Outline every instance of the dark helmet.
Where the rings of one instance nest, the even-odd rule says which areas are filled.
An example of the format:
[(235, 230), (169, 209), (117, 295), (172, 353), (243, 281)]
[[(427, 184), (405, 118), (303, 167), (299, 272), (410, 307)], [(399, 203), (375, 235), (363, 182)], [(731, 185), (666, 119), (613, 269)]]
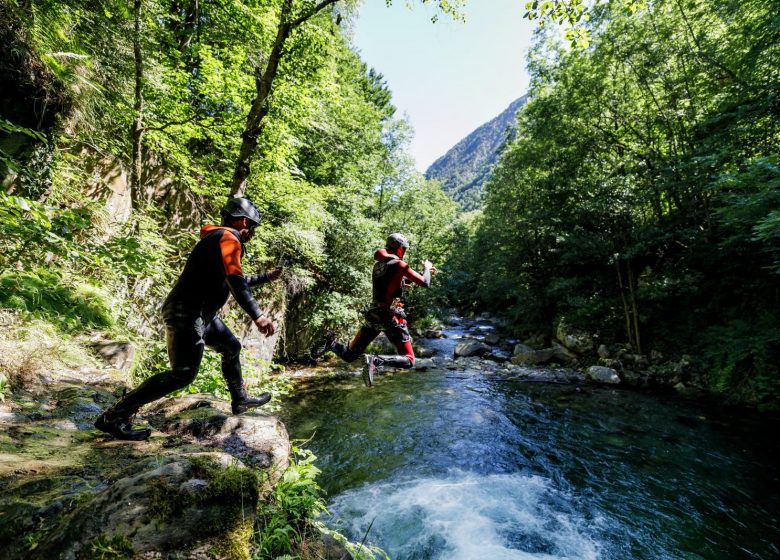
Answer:
[(221, 211), (223, 220), (227, 221), (231, 218), (235, 218), (246, 217), (256, 225), (260, 223), (262, 217), (261, 214), (255, 205), (247, 198), (236, 197), (229, 200)]
[(408, 249), (410, 245), (408, 239), (403, 235), (399, 233), (393, 233), (386, 239), (386, 243), (385, 247), (389, 250), (396, 250), (401, 247)]

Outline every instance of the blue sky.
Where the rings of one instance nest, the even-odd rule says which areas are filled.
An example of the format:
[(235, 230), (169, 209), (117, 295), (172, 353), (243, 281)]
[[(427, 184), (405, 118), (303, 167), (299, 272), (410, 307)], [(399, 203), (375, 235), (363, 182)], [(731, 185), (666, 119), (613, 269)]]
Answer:
[(465, 10), (466, 22), (456, 22), (443, 15), (435, 25), (431, 20), (434, 9), (415, 0), (410, 9), (405, 0), (394, 0), (392, 7), (386, 7), (385, 0), (365, 0), (354, 26), (353, 43), (366, 62), (384, 75), (400, 115), (406, 114), (416, 132), (410, 148), (420, 171), (424, 171), (431, 163), (478, 126), (498, 115), (514, 100), (526, 92), (529, 80), (525, 67), (526, 54), (530, 45), (532, 31), (536, 24), (522, 18), (524, 0), (469, 0)]

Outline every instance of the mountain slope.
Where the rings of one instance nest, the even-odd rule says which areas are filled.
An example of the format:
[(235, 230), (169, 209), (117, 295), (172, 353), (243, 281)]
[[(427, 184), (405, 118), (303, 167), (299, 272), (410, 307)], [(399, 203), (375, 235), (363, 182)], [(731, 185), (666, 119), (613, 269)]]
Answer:
[(516, 112), (526, 103), (527, 95), (523, 96), (511, 103), (508, 108), (495, 118), (479, 127), (459, 142), (444, 155), (435, 161), (425, 173), (426, 178), (440, 180), (444, 191), (462, 206), (466, 210), (472, 210), (481, 206), (482, 187), (497, 160), (509, 134), (514, 132)]

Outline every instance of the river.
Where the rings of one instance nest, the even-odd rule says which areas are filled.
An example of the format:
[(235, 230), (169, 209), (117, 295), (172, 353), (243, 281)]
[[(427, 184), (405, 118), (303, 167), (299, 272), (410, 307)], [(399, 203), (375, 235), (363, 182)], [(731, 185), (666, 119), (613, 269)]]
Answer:
[[(429, 370), (380, 374), (374, 387), (366, 388), (358, 376), (303, 383), (285, 405), (285, 421), (292, 438), (310, 439), (306, 446), (316, 454), (330, 514), (324, 522), (358, 542), (364, 539), (385, 549), (393, 560), (658, 559), (780, 559), (780, 474), (777, 426), (760, 415), (683, 401), (677, 398), (581, 384), (533, 383), (443, 361)], [(445, 340), (429, 342), (446, 357), (466, 327), (450, 327)]]

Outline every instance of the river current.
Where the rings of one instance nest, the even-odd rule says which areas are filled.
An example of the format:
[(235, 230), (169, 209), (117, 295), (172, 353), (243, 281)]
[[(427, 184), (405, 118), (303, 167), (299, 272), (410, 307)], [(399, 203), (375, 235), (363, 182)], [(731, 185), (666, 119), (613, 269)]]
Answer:
[[(322, 519), (354, 540), (380, 545), (393, 560), (658, 559), (780, 559), (780, 447), (775, 424), (765, 417), (683, 401), (675, 398), (586, 385), (537, 383), (497, 376), (450, 362), (426, 371), (397, 372), (380, 375), (375, 386), (367, 389), (358, 377), (308, 382), (286, 403), (284, 417), (292, 438), (310, 440), (306, 446), (316, 454), (330, 514)], [(447, 339), (430, 343), (446, 356), (464, 329), (449, 329)]]

